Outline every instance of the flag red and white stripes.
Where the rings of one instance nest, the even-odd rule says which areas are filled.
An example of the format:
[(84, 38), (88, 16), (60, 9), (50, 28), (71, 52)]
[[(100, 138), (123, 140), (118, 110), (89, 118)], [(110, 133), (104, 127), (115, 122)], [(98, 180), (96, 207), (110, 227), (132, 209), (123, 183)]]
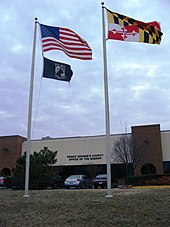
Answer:
[(83, 39), (77, 34), (68, 28), (54, 27), (40, 24), (42, 39), (42, 44), (43, 52), (45, 52), (53, 50), (58, 50), (62, 51), (68, 56), (72, 58), (77, 58), (83, 60), (91, 60), (92, 58), (92, 51), (87, 42)]

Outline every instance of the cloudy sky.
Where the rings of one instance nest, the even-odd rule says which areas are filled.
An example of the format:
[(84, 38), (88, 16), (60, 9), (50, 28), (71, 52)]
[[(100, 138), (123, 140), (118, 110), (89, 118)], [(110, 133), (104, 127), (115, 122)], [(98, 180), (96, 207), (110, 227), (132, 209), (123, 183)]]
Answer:
[[(66, 82), (42, 78), (42, 63), (40, 31), (38, 27), (37, 36), (34, 89), (33, 109), (32, 132), (32, 139), (48, 136), (53, 137), (67, 137), (89, 135), (96, 135), (105, 134), (104, 84), (103, 73), (102, 28), (101, 1), (97, 0), (65, 0), (61, 1), (57, 0), (29, 0), (29, 1), (17, 0), (1, 1), (0, 8), (1, 31), (0, 33), (0, 57), (1, 61), (0, 68), (0, 136), (15, 135), (27, 136), (28, 105), (31, 69), (31, 64), (34, 24), (34, 18), (38, 16), (38, 21), (43, 24), (55, 26), (66, 27), (74, 31), (87, 41), (93, 52), (93, 61), (84, 61), (67, 57), (63, 52), (57, 51), (48, 52), (45, 56), (55, 61), (66, 63), (71, 65), (73, 72), (73, 76), (70, 84)], [(141, 43), (124, 42), (111, 40), (107, 41), (107, 56), (108, 70), (110, 113), (110, 127), (111, 133), (122, 133), (125, 127), (130, 131), (131, 126), (160, 123), (162, 130), (170, 130), (170, 49), (169, 45), (170, 29), (169, 25), (170, 17), (170, 1), (166, 0), (156, 0), (152, 1), (144, 0), (105, 0), (105, 6), (111, 10), (145, 22), (153, 21), (155, 20), (161, 23), (161, 27), (163, 34), (161, 45), (152, 45)]]

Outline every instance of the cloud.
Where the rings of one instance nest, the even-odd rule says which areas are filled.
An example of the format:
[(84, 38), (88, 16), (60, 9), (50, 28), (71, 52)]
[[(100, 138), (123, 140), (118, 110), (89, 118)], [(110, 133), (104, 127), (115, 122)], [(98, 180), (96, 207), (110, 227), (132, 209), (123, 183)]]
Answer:
[[(0, 134), (4, 135), (19, 134), (23, 136), (27, 135), (28, 102), (29, 98), (32, 49), (33, 42), (34, 22), (36, 16), (41, 23), (56, 26), (67, 27), (78, 33), (81, 37), (85, 39), (93, 50), (93, 61), (82, 61), (75, 59), (68, 58), (63, 52), (55, 51), (46, 53), (46, 57), (58, 61), (70, 64), (73, 71), (73, 76), (70, 84), (65, 82), (50, 80), (45, 78), (41, 79), (43, 67), (41, 51), (41, 40), (39, 28), (37, 30), (37, 37), (34, 86), (33, 109), (32, 138), (40, 138), (45, 136), (60, 137), (105, 134), (104, 78), (102, 43), (102, 27), (101, 6), (100, 2), (87, 0), (83, 2), (77, 0), (67, 1), (49, 1), (45, 0), (39, 1), (25, 1), (18, 0), (14, 1), (3, 1), (0, 10), (1, 29), (0, 40), (0, 46), (1, 50), (0, 55), (1, 60), (0, 75), (0, 113), (1, 125)], [(170, 113), (169, 102), (170, 93), (169, 84), (170, 80), (169, 73), (169, 39), (170, 31), (168, 22), (169, 17), (169, 2), (164, 0), (162, 1), (155, 0), (154, 4), (147, 1), (132, 0), (128, 0), (126, 4), (122, 1), (115, 0), (114, 2), (105, 0), (105, 6), (109, 9), (142, 21), (149, 21), (158, 20), (161, 24), (163, 35), (161, 45), (150, 45), (146, 44), (114, 41), (107, 40), (107, 58), (109, 89), (109, 101), (111, 133), (118, 133), (122, 132), (122, 124), (126, 123), (128, 126), (141, 124), (160, 123), (162, 129), (169, 129), (170, 125), (169, 117)]]

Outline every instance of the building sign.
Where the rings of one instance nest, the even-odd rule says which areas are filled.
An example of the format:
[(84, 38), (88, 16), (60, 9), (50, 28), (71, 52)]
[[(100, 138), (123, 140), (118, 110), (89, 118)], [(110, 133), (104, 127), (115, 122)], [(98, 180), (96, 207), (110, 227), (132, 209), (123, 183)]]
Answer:
[(88, 154), (78, 155), (74, 154), (76, 155), (67, 155), (67, 160), (70, 161), (91, 161), (98, 160), (102, 160), (104, 155), (102, 154)]

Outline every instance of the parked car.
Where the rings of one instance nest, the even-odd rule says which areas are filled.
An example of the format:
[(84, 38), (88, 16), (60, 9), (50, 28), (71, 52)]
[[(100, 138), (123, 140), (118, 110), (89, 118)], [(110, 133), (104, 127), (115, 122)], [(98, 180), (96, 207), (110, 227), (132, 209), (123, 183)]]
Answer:
[[(93, 180), (93, 185), (95, 189), (98, 188), (107, 188), (107, 174), (100, 174), (96, 176)], [(111, 182), (111, 186), (112, 188), (116, 188), (117, 187), (117, 183), (116, 178), (115, 180)]]
[(13, 187), (14, 183), (14, 178), (11, 176), (1, 176), (0, 179), (0, 187), (11, 188)]
[(5, 182), (5, 177), (0, 177), (0, 187), (6, 187)]
[(99, 187), (102, 188), (106, 188), (107, 186), (107, 174), (100, 174), (96, 176), (93, 180), (93, 184), (95, 189)]
[(60, 188), (64, 188), (64, 180), (61, 176), (57, 175), (58, 176), (54, 176), (51, 181), (50, 187), (52, 187), (54, 189)]
[(69, 176), (65, 181), (64, 184), (66, 188), (74, 187), (79, 188), (91, 188), (92, 186), (92, 181), (85, 175), (73, 175)]

